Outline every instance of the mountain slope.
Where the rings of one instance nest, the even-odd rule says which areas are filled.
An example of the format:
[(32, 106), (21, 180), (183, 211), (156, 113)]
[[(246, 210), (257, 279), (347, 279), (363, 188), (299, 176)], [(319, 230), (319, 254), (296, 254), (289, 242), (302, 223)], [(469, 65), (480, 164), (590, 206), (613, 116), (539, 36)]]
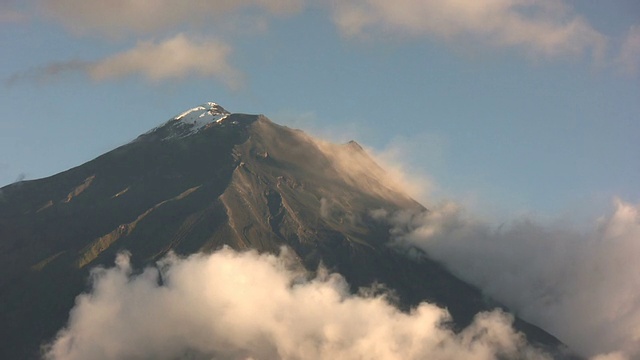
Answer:
[[(369, 216), (372, 210), (422, 209), (421, 205), (405, 195), (355, 142), (344, 145), (327, 144), (316, 140), (299, 131), (276, 125), (263, 116), (231, 114), (215, 103), (208, 103), (183, 113), (132, 142), (80, 166), (48, 178), (17, 183), (3, 188), (0, 202), (0, 358), (37, 358), (39, 346), (64, 325), (76, 295), (85, 289), (89, 268), (112, 263), (117, 252), (126, 249), (133, 254), (133, 262), (139, 265), (151, 263), (172, 251), (182, 254), (214, 250), (226, 245), (238, 250), (254, 248), (260, 251), (277, 252), (283, 244), (293, 249), (308, 269), (314, 271), (320, 263), (344, 275), (353, 290), (376, 283), (384, 283), (398, 294), (401, 307), (407, 309), (426, 299), (449, 309), (460, 329), (468, 324), (477, 312), (493, 308), (479, 290), (459, 280), (438, 264), (426, 259), (412, 260), (388, 247), (389, 227)], [(538, 328), (516, 319), (516, 325), (533, 341), (550, 349), (561, 345), (556, 339)]]

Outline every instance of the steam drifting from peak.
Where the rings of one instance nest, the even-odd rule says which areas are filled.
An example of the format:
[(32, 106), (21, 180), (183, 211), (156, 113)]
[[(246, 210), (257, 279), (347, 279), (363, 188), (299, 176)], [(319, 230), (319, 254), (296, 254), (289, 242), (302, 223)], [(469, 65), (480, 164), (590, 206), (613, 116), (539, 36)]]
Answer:
[[(424, 188), (424, 182), (418, 183), (411, 180), (403, 174), (405, 173), (399, 165), (392, 165), (383, 156), (372, 157), (358, 144), (352, 141), (345, 145), (337, 145), (321, 140), (307, 137), (331, 162), (336, 171), (348, 183), (362, 190), (392, 201), (402, 199), (405, 203), (410, 200), (409, 196), (416, 195), (421, 196)], [(382, 168), (378, 163), (384, 164)]]
[(285, 251), (279, 257), (252, 252), (238, 253), (226, 248), (210, 255), (194, 255), (184, 259), (172, 255), (160, 262), (158, 268), (148, 268), (138, 275), (134, 275), (127, 254), (118, 255), (115, 268), (93, 270), (93, 288), (91, 293), (79, 296), (68, 323), (49, 347), (46, 359), (107, 359), (140, 358), (168, 359), (183, 358), (197, 359), (214, 357), (220, 359), (254, 358), (273, 359), (349, 359), (364, 358), (387, 359), (494, 359), (498, 354), (511, 358), (544, 359), (544, 355), (529, 347), (522, 336), (512, 330), (510, 317), (500, 312), (480, 313), (470, 326), (457, 335), (444, 325), (449, 318), (446, 310), (424, 303), (409, 313), (401, 313), (383, 298), (349, 294), (347, 285), (341, 276), (320, 270), (319, 275), (312, 279), (295, 267)]

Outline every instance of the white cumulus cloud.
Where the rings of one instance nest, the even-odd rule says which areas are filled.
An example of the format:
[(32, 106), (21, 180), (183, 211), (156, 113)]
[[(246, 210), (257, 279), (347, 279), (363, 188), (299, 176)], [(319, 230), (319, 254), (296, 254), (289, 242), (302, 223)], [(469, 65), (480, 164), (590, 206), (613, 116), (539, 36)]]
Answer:
[(256, 251), (240, 253), (226, 248), (209, 255), (199, 254), (184, 258), (170, 256), (159, 263), (157, 268), (148, 268), (137, 274), (132, 269), (127, 254), (118, 255), (115, 268), (93, 270), (93, 290), (77, 298), (68, 322), (48, 348), (46, 359), (177, 359), (363, 359), (492, 359), (496, 357), (539, 359), (546, 358), (527, 345), (523, 336), (512, 329), (510, 316), (498, 311), (478, 314), (471, 325), (458, 334), (451, 331), (445, 324), (450, 318), (446, 310), (424, 302), (409, 313), (401, 312), (380, 296), (351, 295), (343, 277), (320, 270), (318, 276), (311, 278), (292, 262), (286, 251), (281, 256), (259, 255)]

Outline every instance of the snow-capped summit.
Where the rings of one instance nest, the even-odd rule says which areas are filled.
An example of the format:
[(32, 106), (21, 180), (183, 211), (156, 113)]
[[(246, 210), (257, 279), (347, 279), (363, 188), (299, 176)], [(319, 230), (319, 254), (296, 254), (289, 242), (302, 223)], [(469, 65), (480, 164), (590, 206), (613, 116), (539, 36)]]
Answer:
[(173, 117), (163, 124), (150, 130), (144, 134), (138, 137), (135, 141), (141, 141), (149, 138), (166, 140), (180, 138), (197, 133), (202, 130), (215, 125), (221, 124), (231, 113), (215, 102), (208, 102), (187, 110)]
[(172, 120), (179, 121), (192, 126), (191, 130), (196, 131), (209, 124), (221, 121), (229, 115), (230, 113), (221, 106), (213, 102), (209, 102), (190, 109), (174, 117)]

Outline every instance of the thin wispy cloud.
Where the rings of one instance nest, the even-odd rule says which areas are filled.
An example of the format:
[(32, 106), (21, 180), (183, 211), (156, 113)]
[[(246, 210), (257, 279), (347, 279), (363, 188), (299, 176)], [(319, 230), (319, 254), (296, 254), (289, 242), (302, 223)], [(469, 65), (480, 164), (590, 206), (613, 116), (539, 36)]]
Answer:
[(10, 86), (17, 85), (21, 83), (29, 83), (33, 82), (40, 83), (44, 83), (56, 80), (67, 73), (86, 72), (91, 64), (90, 62), (79, 60), (71, 60), (63, 62), (56, 62), (14, 74), (4, 80), (6, 86)]
[(149, 42), (140, 42), (133, 48), (124, 52), (116, 54), (88, 66), (88, 73), (95, 80), (101, 80), (125, 77), (134, 74), (140, 74), (149, 80), (156, 81), (167, 79), (178, 79), (193, 75), (213, 76), (221, 78), (225, 83), (234, 88), (240, 86), (241, 74), (230, 64), (228, 59), (231, 52), (231, 47), (222, 41), (211, 39), (200, 41), (192, 40), (182, 34), (178, 35), (159, 43)]
[(5, 82), (10, 85), (25, 81), (45, 81), (57, 78), (65, 73), (82, 73), (87, 75), (95, 81), (102, 81), (118, 79), (130, 76), (139, 76), (149, 81), (155, 82), (172, 79), (183, 79), (194, 76), (214, 77), (219, 79), (231, 88), (236, 89), (242, 86), (243, 77), (242, 73), (231, 65), (229, 60), (232, 50), (230, 46), (218, 39), (193, 40), (182, 33), (161, 42), (143, 41), (131, 49), (115, 54), (103, 59), (93, 61), (77, 60), (55, 63), (14, 75)]
[(401, 312), (381, 296), (354, 295), (349, 293), (349, 286), (341, 276), (320, 269), (317, 276), (311, 277), (298, 267), (285, 250), (279, 257), (271, 255), (260, 255), (255, 251), (238, 253), (228, 248), (212, 254), (201, 254), (182, 259), (172, 255), (140, 273), (132, 269), (127, 253), (119, 255), (114, 268), (99, 268), (92, 271), (93, 285), (91, 292), (78, 297), (67, 326), (60, 331), (48, 348), (45, 358), (50, 360), (151, 358), (156, 359), (364, 359), (451, 359), (486, 360), (498, 358), (546, 359), (546, 356), (528, 345), (523, 335), (512, 330), (512, 317), (499, 311), (480, 313), (468, 327), (457, 334), (448, 327), (449, 315), (446, 310), (428, 303), (422, 303), (409, 313)]
[(640, 25), (635, 25), (630, 28), (621, 48), (620, 54), (617, 60), (617, 64), (621, 67), (621, 72), (631, 75), (636, 75), (640, 70)]
[[(230, 18), (239, 19), (243, 13), (255, 14), (255, 21), (251, 22), (257, 29), (264, 29), (265, 17), (289, 15), (300, 11), (305, 3), (301, 0), (278, 0), (274, 1), (254, 0), (231, 1), (225, 0), (208, 1), (190, 0), (178, 3), (166, 0), (156, 1), (139, 0), (107, 1), (52, 0), (37, 2), (40, 19), (52, 19), (76, 35), (95, 35), (112, 39), (121, 39), (125, 36), (171, 36), (160, 42), (141, 39), (135, 47), (97, 60), (75, 59), (51, 63), (15, 74), (4, 81), (9, 85), (24, 81), (47, 82), (69, 73), (82, 73), (97, 81), (137, 76), (153, 82), (171, 79), (182, 79), (192, 76), (201, 76), (217, 78), (234, 90), (242, 87), (244, 75), (230, 63), (231, 46), (216, 36), (197, 37), (193, 35), (197, 28), (199, 33), (210, 33), (215, 30), (234, 23)], [(177, 28), (185, 30), (176, 35)]]
[(493, 47), (521, 47), (528, 51), (549, 56), (582, 54), (590, 51), (597, 59), (603, 55), (606, 37), (593, 28), (584, 18), (571, 12), (561, 1), (493, 0), (471, 1), (443, 0), (402, 0), (393, 2), (378, 0), (357, 0), (348, 2), (334, 1), (334, 20), (343, 34), (349, 37), (369, 36), (379, 34), (434, 38), (446, 41), (474, 40)]

